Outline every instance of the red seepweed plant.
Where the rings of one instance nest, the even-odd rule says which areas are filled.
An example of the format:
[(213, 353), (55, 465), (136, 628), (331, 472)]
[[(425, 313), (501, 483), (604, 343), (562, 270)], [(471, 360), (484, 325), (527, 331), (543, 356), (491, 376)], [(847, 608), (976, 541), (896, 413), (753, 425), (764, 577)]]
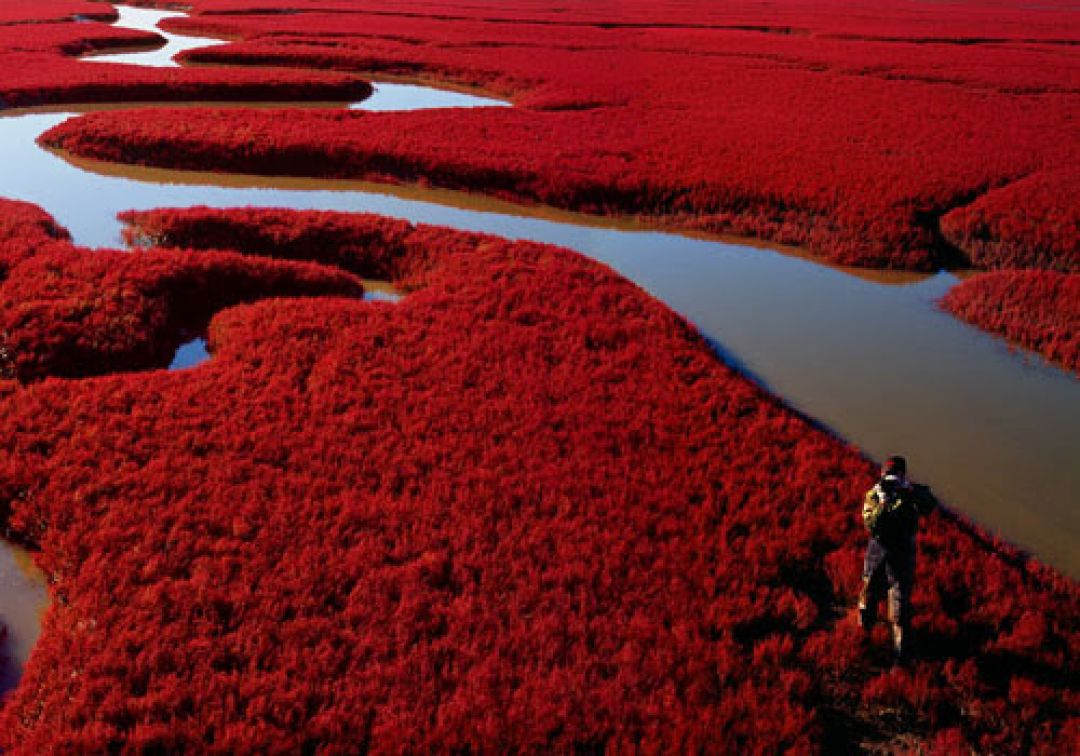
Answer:
[[(187, 52), (184, 59), (204, 64), (291, 67), (416, 78), (481, 87), (512, 98), (517, 107), (385, 114), (310, 112), (283, 117), (276, 112), (190, 112), (179, 132), (169, 111), (145, 112), (132, 119), (101, 113), (54, 129), (45, 141), (87, 156), (170, 167), (418, 182), (592, 213), (641, 216), (668, 225), (744, 234), (802, 245), (834, 263), (927, 270), (964, 263), (993, 264), (986, 244), (1026, 248), (1038, 236), (1037, 251), (1013, 253), (1048, 268), (1071, 264), (1077, 204), (1062, 200), (1076, 181), (1074, 124), (1080, 73), (1068, 42), (1077, 32), (1071, 16), (1001, 4), (991, 25), (973, 4), (918, 9), (897, 3), (854, 17), (845, 2), (764, 9), (736, 4), (621, 4), (617, 13), (577, 2), (555, 16), (528, 4), (435, 7), (406, 11), (380, 3), (304, 5), (296, 14), (287, 2), (251, 7), (213, 0), (195, 5), (196, 16), (170, 21), (170, 28), (237, 39), (228, 45)], [(952, 211), (973, 202), (1025, 177), (1042, 188), (1003, 202), (1021, 207), (1031, 230), (1016, 237), (1012, 225), (992, 223), (973, 235)]]
[(295, 4), (209, 0), (194, 4), (192, 17), (167, 21), (169, 29), (230, 38), (231, 44), (187, 52), (184, 61), (211, 66), (159, 71), (107, 64), (86, 67), (73, 56), (152, 39), (150, 35), (66, 21), (68, 4), (12, 7), (35, 25), (31, 36), (18, 24), (0, 24), (0, 103), (8, 106), (66, 102), (362, 99), (371, 89), (359, 78), (373, 74), (476, 87), (514, 99), (515, 108), (384, 114), (198, 110), (97, 114), (59, 126), (45, 142), (85, 156), (170, 167), (422, 183), (593, 213), (636, 216), (664, 225), (754, 236), (802, 246), (839, 264), (931, 270), (944, 267), (1076, 269), (1080, 224), (1075, 124), (1080, 71), (1075, 59), (1076, 17), (1057, 3), (1035, 7), (1000, 1), (989, 15), (980, 4), (876, 6), (873, 14), (852, 13), (848, 2), (798, 4), (620, 3), (616, 10), (575, 2), (558, 14), (530, 3), (435, 4), (409, 10), (381, 2)]
[(982, 329), (1001, 335), (1061, 365), (1072, 372), (1080, 374), (1080, 273), (1063, 273), (1033, 270), (1005, 270), (981, 274), (964, 281), (949, 291), (941, 303), (944, 309)]
[[(10, 524), (37, 545), (55, 600), (23, 681), (0, 713), (0, 742), (17, 753), (72, 749), (458, 749), (816, 749), (828, 744), (923, 742), (1000, 751), (1061, 750), (1076, 736), (1077, 586), (957, 519), (935, 514), (923, 533), (915, 604), (921, 657), (909, 670), (884, 671), (865, 650), (847, 610), (855, 598), (862, 538), (857, 502), (872, 477), (871, 464), (718, 362), (702, 339), (681, 319), (606, 268), (559, 249), (362, 215), (282, 211), (198, 209), (129, 214), (133, 235), (167, 244), (233, 247), (233, 256), (195, 249), (167, 253), (195, 261), (284, 258), (388, 276), (409, 294), (394, 306), (339, 298), (272, 299), (219, 311), (208, 328), (212, 361), (181, 373), (155, 371), (21, 385), (0, 398), (0, 493), (18, 489)], [(130, 277), (161, 264), (155, 252), (131, 255)], [(185, 297), (163, 296), (156, 304), (166, 316), (184, 307)], [(92, 316), (121, 323), (130, 308), (104, 308)], [(163, 295), (181, 285), (166, 277)]]
[[(48, 572), (54, 601), (22, 683), (0, 708), (0, 746), (17, 753), (117, 750), (787, 750), (920, 746), (1000, 752), (1062, 752), (1078, 741), (1078, 587), (946, 512), (933, 516), (921, 537), (915, 627), (921, 653), (910, 669), (886, 670), (864, 648), (851, 618), (862, 538), (856, 505), (873, 472), (868, 461), (722, 365), (688, 324), (607, 269), (561, 250), (367, 216), (272, 211), (167, 211), (131, 214), (132, 234), (162, 248), (126, 255), (79, 250), (36, 208), (0, 201), (0, 511)], [(87, 23), (44, 24), (30, 36), (6, 28), (11, 21), (61, 21), (86, 3), (6, 3), (0, 14), (0, 98), (4, 105), (140, 99), (313, 99), (366, 94), (366, 71), (480, 87), (514, 98), (515, 108), (411, 114), (183, 111), (95, 114), (60, 126), (46, 141), (84, 155), (169, 166), (417, 181), (597, 213), (640, 215), (664, 223), (800, 243), (838, 263), (927, 269), (967, 259), (981, 265), (1075, 269), (1075, 27), (1060, 7), (886, 4), (869, 16), (845, 4), (619, 3), (619, 9), (576, 2), (559, 11), (530, 3), (398, 4), (195, 0), (196, 17), (170, 26), (239, 38), (227, 47), (187, 54), (189, 61), (303, 68), (152, 71), (76, 61), (73, 56), (148, 38)], [(1004, 272), (958, 288), (955, 301), (1075, 302), (1069, 277)], [(207, 327), (212, 360), (180, 374), (159, 370), (184, 334)], [(360, 302), (358, 276), (388, 277), (409, 294), (397, 305)]]

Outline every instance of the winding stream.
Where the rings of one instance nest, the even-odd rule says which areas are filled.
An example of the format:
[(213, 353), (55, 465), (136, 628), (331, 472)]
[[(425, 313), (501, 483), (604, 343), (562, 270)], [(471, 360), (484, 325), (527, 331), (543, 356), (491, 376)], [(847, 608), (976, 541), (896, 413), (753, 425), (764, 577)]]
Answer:
[[(118, 211), (166, 206), (266, 206), (367, 212), (565, 246), (607, 264), (695, 323), (724, 359), (790, 404), (879, 459), (894, 452), (907, 454), (914, 477), (927, 482), (954, 507), (1075, 577), (1080, 576), (1080, 513), (1074, 492), (1080, 490), (1080, 383), (1070, 375), (938, 311), (934, 303), (958, 280), (945, 271), (933, 276), (845, 271), (777, 250), (640, 229), (624, 221), (582, 217), (546, 208), (527, 208), (456, 192), (394, 187), (355, 182), (212, 174), (137, 168), (66, 158), (38, 147), (36, 137), (80, 110), (69, 106), (64, 112), (18, 111), (0, 115), (0, 195), (39, 204), (70, 230), (77, 243), (92, 247), (119, 245)], [(376, 109), (507, 105), (465, 94), (392, 83), (377, 83), (375, 96), (357, 106)], [(169, 43), (159, 50), (94, 57), (98, 61), (168, 65), (178, 49), (220, 42), (165, 35)], [(123, 9), (120, 25), (150, 30), (171, 12)], [(0, 563), (0, 621), (18, 624), (6, 599), (15, 592)], [(203, 360), (195, 343), (186, 359)], [(14, 653), (21, 661), (28, 645), (17, 645)]]
[(208, 46), (223, 44), (220, 39), (173, 34), (160, 28), (158, 24), (167, 19), (186, 17), (188, 13), (177, 11), (166, 11), (120, 5), (114, 5), (119, 15), (118, 19), (112, 26), (117, 28), (151, 32), (163, 38), (164, 44), (154, 49), (106, 53), (100, 53), (83, 57), (84, 61), (127, 64), (148, 67), (175, 68), (180, 66), (173, 58), (184, 51)]

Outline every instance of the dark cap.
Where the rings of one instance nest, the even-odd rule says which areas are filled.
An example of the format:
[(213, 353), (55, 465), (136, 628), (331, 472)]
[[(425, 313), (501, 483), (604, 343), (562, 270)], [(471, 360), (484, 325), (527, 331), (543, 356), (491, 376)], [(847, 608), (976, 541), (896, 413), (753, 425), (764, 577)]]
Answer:
[(901, 476), (906, 475), (906, 461), (904, 457), (900, 456), (890, 456), (885, 462), (882, 467), (882, 476), (892, 475)]

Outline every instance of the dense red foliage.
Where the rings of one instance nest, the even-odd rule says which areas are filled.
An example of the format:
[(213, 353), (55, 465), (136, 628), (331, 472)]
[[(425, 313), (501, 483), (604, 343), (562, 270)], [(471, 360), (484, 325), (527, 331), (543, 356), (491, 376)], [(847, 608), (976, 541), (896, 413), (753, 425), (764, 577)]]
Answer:
[(26, 203), (4, 199), (0, 199), (0, 283), (6, 278), (10, 269), (27, 259), (37, 252), (56, 247), (67, 247), (69, 238), (67, 231), (57, 226), (49, 215), (36, 206)]
[[(1080, 272), (1080, 173), (1070, 173), (1080, 159), (1079, 148), (1069, 165), (1062, 166), (1063, 170), (1040, 173), (989, 193), (970, 205), (954, 210), (942, 218), (942, 231), (951, 242), (968, 250), (975, 266), (989, 268), (1043, 268)], [(1080, 134), (1074, 144), (1080, 147)]]
[(476, 237), (467, 234), (449, 235), (439, 228), (423, 226), (415, 228), (399, 221), (369, 217), (358, 223), (356, 216), (333, 212), (303, 212), (255, 208), (222, 210), (204, 207), (125, 212), (119, 216), (127, 225), (122, 235), (130, 246), (199, 249), (238, 249), (265, 256), (330, 264), (367, 279), (395, 280), (408, 285), (414, 274), (412, 270), (425, 261), (429, 249), (439, 249), (442, 255), (450, 254), (449, 244), (474, 246)]
[(118, 17), (114, 7), (90, 0), (5, 0), (0, 6), (0, 25), (17, 25), (77, 19), (93, 19), (106, 22), (113, 21)]
[(117, 29), (98, 23), (37, 23), (31, 28), (18, 25), (0, 26), (0, 108), (49, 104), (127, 101), (252, 100), (284, 101), (289, 100), (323, 100), (346, 101), (361, 99), (370, 93), (370, 86), (353, 75), (305, 71), (271, 70), (266, 71), (145, 68), (101, 62), (88, 65), (76, 56), (139, 45), (151, 47), (161, 39), (156, 35), (137, 31)]
[(370, 92), (370, 85), (353, 77), (282, 70), (274, 71), (225, 71), (209, 69), (151, 69), (155, 74), (133, 74), (130, 67), (104, 63), (90, 66), (45, 55), (0, 56), (0, 66), (11, 64), (19, 67), (0, 81), (0, 103), (11, 108), (48, 104), (154, 101), (180, 102), (196, 100), (211, 101), (349, 101), (366, 97)]
[[(315, 113), (289, 120), (235, 113), (228, 121), (207, 113), (191, 121), (189, 133), (160, 139), (168, 114), (146, 115), (144, 123), (71, 125), (57, 141), (80, 153), (166, 165), (418, 181), (592, 212), (641, 214), (670, 222), (805, 244), (839, 263), (924, 268), (966, 260), (977, 267), (1043, 267), (1074, 271), (1080, 263), (1080, 179), (1075, 124), (1080, 65), (1074, 46), (1055, 44), (1077, 39), (1077, 17), (1060, 6), (1041, 13), (1000, 3), (989, 21), (985, 9), (959, 6), (940, 9), (898, 2), (861, 15), (848, 3), (774, 6), (643, 4), (574, 7), (572, 15), (532, 3), (459, 6), (435, 3), (406, 10), (384, 3), (281, 3), (304, 10), (303, 18), (250, 12), (275, 5), (211, 1), (196, 6), (208, 14), (169, 22), (176, 29), (241, 37), (243, 42), (188, 54), (200, 62), (313, 66), (447, 80), (514, 96), (516, 111), (365, 116)], [(254, 128), (264, 137), (268, 149), (241, 157), (232, 130)], [(1080, 338), (1080, 333), (1058, 332), (1058, 341)], [(628, 65), (611, 66), (613, 55)]]
[[(1063, 750), (1076, 735), (1080, 595), (1072, 582), (1028, 562), (956, 520), (937, 515), (927, 523), (915, 601), (922, 658), (908, 671), (883, 672), (846, 614), (857, 586), (861, 536), (857, 502), (873, 471), (865, 460), (726, 368), (680, 318), (608, 270), (564, 251), (373, 217), (274, 211), (195, 211), (128, 216), (162, 244), (202, 237), (256, 254), (321, 260), (357, 271), (387, 273), (411, 293), (395, 306), (340, 299), (272, 300), (222, 311), (209, 326), (213, 360), (195, 369), (43, 382), (8, 392), (0, 402), (0, 489), (13, 504), (12, 526), (37, 545), (56, 599), (22, 683), (0, 715), (0, 742), (17, 753), (116, 748), (396, 750), (627, 748), (743, 751), (887, 741), (896, 732), (995, 751)], [(132, 254), (131, 275), (157, 255)], [(167, 314), (186, 305), (170, 295), (159, 304)], [(117, 323), (126, 315), (106, 307), (103, 316)]]
[(812, 4), (795, 2), (762, 4), (750, 2), (705, 3), (701, 2), (656, 2), (652, 0), (621, 0), (617, 3), (576, 3), (556, 5), (540, 0), (460, 3), (451, 1), (413, 2), (406, 8), (393, 0), (194, 0), (190, 6), (207, 15), (228, 14), (279, 13), (286, 7), (293, 13), (354, 13), (382, 17), (427, 18), (513, 23), (555, 24), (564, 29), (573, 27), (624, 28), (732, 29), (774, 32), (780, 34), (806, 34), (814, 31), (823, 36), (854, 36), (865, 38), (972, 43), (1002, 41), (1018, 37), (1039, 42), (1067, 39), (1075, 9), (1069, 0), (1049, 0), (1036, 6), (1018, 4), (1013, 0), (989, 0), (978, 3), (955, 3), (944, 9), (931, 9), (917, 0), (899, 0), (876, 4), (871, 13), (861, 0), (823, 0)]
[[(568, 52), (603, 50), (629, 56), (645, 53), (677, 53), (757, 59), (761, 62), (801, 67), (814, 66), (825, 72), (889, 79), (904, 79), (1016, 93), (1076, 93), (1080, 85), (1080, 62), (1066, 50), (1028, 39), (1023, 45), (968, 45), (961, 49), (945, 44), (905, 45), (882, 41), (838, 39), (837, 34), (773, 25), (758, 7), (759, 25), (743, 24), (685, 26), (676, 24), (621, 24), (613, 19), (601, 29), (594, 24), (521, 21), (513, 24), (461, 18), (450, 24), (446, 16), (405, 13), (342, 16), (342, 12), (305, 14), (302, 19), (274, 14), (237, 17), (208, 15), (171, 19), (164, 26), (183, 33), (229, 36), (242, 35), (248, 40), (225, 49), (209, 48), (192, 53), (190, 57), (204, 62), (243, 59), (253, 63), (260, 51), (301, 59), (319, 55), (344, 67), (389, 65), (390, 70), (409, 59), (399, 54), (403, 43), (422, 46), (426, 40), (438, 39), (439, 45), (426, 45), (415, 59), (417, 69), (439, 74), (462, 58), (470, 63), (457, 76), (483, 76), (482, 48), (515, 51), (524, 47), (544, 47)], [(545, 61), (536, 61), (522, 83), (538, 82), (537, 75), (558, 81), (563, 89), (572, 80)], [(841, 20), (826, 13), (823, 28), (834, 29)], [(590, 79), (612, 76), (609, 70), (590, 71)], [(528, 68), (517, 61), (510, 61), (511, 70)], [(497, 74), (507, 63), (487, 70)], [(439, 48), (453, 48), (440, 57)], [(615, 76), (625, 85), (625, 76)]]
[(976, 234), (940, 235), (938, 218), (994, 188), (1030, 174), (1048, 189), (1023, 196), (1028, 225), (1051, 244), (1045, 255), (1067, 256), (1068, 232), (1054, 215), (1076, 183), (1075, 132), (1080, 66), (1073, 42), (1080, 38), (1080, 20), (1061, 6), (1044, 11), (998, 3), (992, 18), (975, 4), (935, 6), (897, 2), (861, 14), (848, 2), (762, 8), (758, 3), (635, 3), (613, 7), (574, 3), (557, 13), (536, 3), (430, 4), (266, 2), (251, 4), (206, 0), (195, 7), (205, 14), (170, 22), (170, 28), (240, 37), (236, 43), (186, 54), (191, 61), (369, 70), (478, 86), (513, 96), (517, 108), (383, 114), (343, 113), (189, 112), (180, 131), (167, 111), (122, 118), (105, 114), (61, 126), (47, 140), (85, 155), (164, 166), (419, 181), (589, 212), (640, 215), (677, 225), (751, 234), (806, 245), (836, 262), (927, 269), (969, 254), (982, 258)]
[(204, 329), (213, 313), (228, 306), (264, 297), (336, 294), (362, 296), (363, 285), (354, 277), (318, 266), (257, 260), (230, 254), (196, 255), (155, 252), (131, 254), (70, 249), (34, 255), (33, 259), (16, 267), (0, 290), (0, 349), (7, 354), (7, 371), (24, 381), (47, 376), (83, 376), (167, 365), (182, 340)]
[[(676, 315), (606, 269), (560, 250), (366, 216), (245, 210), (132, 213), (133, 237), (184, 250), (92, 254), (76, 248), (34, 207), (0, 201), (0, 512), (21, 538), (37, 544), (55, 599), (22, 683), (0, 711), (0, 746), (18, 753), (119, 750), (549, 750), (766, 751), (921, 741), (951, 750), (1065, 752), (1080, 739), (1079, 588), (943, 512), (927, 522), (915, 598), (920, 659), (907, 670), (884, 671), (846, 614), (858, 584), (860, 495), (872, 476), (871, 464), (716, 361), (706, 344)], [(38, 49), (0, 31), (0, 98), (7, 104), (103, 99), (312, 98), (359, 86), (353, 72), (376, 70), (488, 87), (515, 97), (516, 109), (399, 114), (198, 111), (97, 114), (57, 129), (49, 139), (90, 155), (158, 164), (422, 181), (597, 212), (641, 214), (672, 223), (801, 242), (838, 261), (928, 268), (952, 254), (936, 225), (983, 265), (1070, 261), (1068, 193), (1075, 184), (1076, 46), (1076, 18), (1066, 10), (893, 2), (866, 15), (853, 3), (570, 2), (381, 3), (376, 0), (195, 0), (207, 15), (184, 24), (247, 39), (195, 59), (345, 68), (349, 74), (137, 69), (81, 64), (69, 57), (125, 38), (89, 23), (42, 32)], [(213, 360), (194, 369), (64, 378), (163, 365), (179, 340), (208, 322)], [(388, 277), (411, 294), (395, 305), (359, 302), (356, 275)], [(65, 4), (38, 3), (27, 19), (67, 13)], [(232, 307), (238, 301), (323, 292)]]
[(1080, 374), (1080, 273), (1063, 273), (1030, 270), (1026, 271), (1001, 271), (981, 274), (966, 280), (949, 291), (941, 303), (946, 310), (979, 327), (1001, 335), (1060, 364), (1066, 368)]
[[(46, 53), (54, 55), (76, 56), (118, 48), (132, 47), (141, 45), (150, 48), (161, 41), (157, 35), (135, 30), (119, 29), (102, 24), (58, 23), (38, 23), (31, 29), (18, 26), (0, 26), (0, 51), (4, 56), (31, 53)], [(5, 71), (5, 80), (11, 75), (15, 75), (17, 71)]]

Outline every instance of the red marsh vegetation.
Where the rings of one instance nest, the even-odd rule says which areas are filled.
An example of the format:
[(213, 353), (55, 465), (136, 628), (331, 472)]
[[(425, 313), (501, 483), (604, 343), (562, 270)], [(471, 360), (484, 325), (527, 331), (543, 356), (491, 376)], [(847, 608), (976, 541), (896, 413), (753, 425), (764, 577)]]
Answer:
[[(0, 746), (14, 753), (119, 750), (602, 750), (849, 750), (857, 745), (1014, 753), (1068, 751), (1080, 738), (1080, 588), (945, 511), (931, 516), (921, 537), (915, 625), (919, 658), (893, 671), (863, 643), (851, 617), (863, 540), (857, 505), (874, 474), (869, 461), (728, 369), (681, 318), (609, 270), (563, 250), (363, 215), (206, 209), (129, 214), (131, 236), (152, 246), (131, 254), (80, 250), (37, 208), (3, 201), (0, 215), (0, 514), (48, 574), (53, 601), (21, 683), (0, 708)], [(251, 95), (363, 86), (356, 77), (374, 71), (483, 87), (515, 98), (515, 109), (396, 114), (167, 111), (91, 115), (58, 128), (47, 141), (86, 155), (162, 165), (419, 181), (553, 205), (798, 242), (835, 261), (922, 269), (958, 258), (1069, 269), (1075, 209), (1054, 188), (1075, 186), (1076, 21), (1065, 7), (1034, 8), (892, 3), (868, 16), (849, 3), (757, 5), (696, 3), (572, 4), (561, 12), (537, 3), (411, 4), (207, 0), (174, 27), (239, 37), (237, 43), (190, 59), (301, 68), (157, 71), (76, 62), (72, 55), (131, 38), (89, 23), (45, 33), (37, 50), (6, 36), (0, 56), (4, 103)], [(207, 330), (212, 360), (189, 371), (160, 371), (183, 338)], [(409, 295), (395, 305), (360, 301), (361, 277), (386, 277)], [(77, 3), (55, 3), (25, 19), (63, 18)]]
[[(557, 14), (531, 3), (415, 6), (406, 11), (390, 3), (196, 2), (194, 17), (167, 22), (170, 29), (227, 36), (236, 42), (184, 54), (192, 62), (328, 69), (438, 80), (484, 88), (514, 98), (517, 108), (383, 114), (314, 112), (283, 116), (272, 112), (188, 112), (180, 129), (168, 111), (146, 111), (134, 117), (99, 114), (58, 127), (45, 141), (83, 155), (165, 166), (422, 182), (594, 213), (639, 215), (673, 225), (745, 234), (804, 245), (835, 263), (925, 269), (968, 260), (986, 265), (985, 244), (1040, 245), (1025, 256), (1067, 266), (1079, 204), (1056, 199), (1076, 183), (1080, 19), (1063, 4), (1039, 9), (996, 3), (992, 19), (974, 3), (928, 6), (898, 2), (858, 14), (851, 3), (787, 4), (764, 11), (759, 5), (694, 3), (620, 4), (617, 10), (576, 2)], [(1013, 190), (1034, 233), (1017, 237), (1010, 225), (990, 223), (972, 236), (962, 226), (943, 236), (938, 219), (998, 188), (1029, 179), (1047, 190)]]
[(352, 74), (288, 70), (269, 70), (263, 71), (208, 69), (146, 68), (103, 62), (88, 65), (77, 56), (135, 46), (153, 47), (160, 37), (144, 32), (112, 28), (102, 23), (44, 22), (31, 25), (0, 24), (0, 107), (127, 101), (246, 100), (329, 100), (344, 101), (361, 99), (371, 93), (370, 86)]
[(203, 330), (213, 313), (224, 307), (263, 297), (317, 295), (361, 295), (364, 287), (355, 277), (323, 267), (252, 259), (227, 253), (194, 256), (154, 251), (136, 254), (68, 249), (39, 254), (13, 269), (0, 292), (0, 345), (7, 354), (6, 364), (0, 364), (0, 369), (25, 382), (46, 376), (80, 377), (118, 371), (143, 369), (167, 364), (182, 340)]
[(942, 218), (941, 229), (948, 240), (968, 251), (973, 265), (982, 268), (1039, 268), (1080, 273), (1080, 171), (1073, 174), (1055, 177), (1047, 173), (1039, 173), (988, 193), (971, 204), (952, 211)]
[[(105, 22), (116, 21), (117, 13), (113, 7), (99, 2), (83, 0), (6, 0), (0, 7), (0, 25), (19, 25), (80, 20), (95, 20)], [(24, 34), (31, 34), (36, 32), (28, 32), (24, 30)]]
[[(68, 246), (55, 284), (33, 284), (56, 251), (19, 258), (0, 289), (4, 313), (69, 290), (72, 303), (40, 309), (40, 333), (52, 319), (110, 347), (109, 333), (160, 334), (158, 321), (209, 326), (210, 362), (180, 373), (156, 370), (63, 381), (48, 339), (19, 341), (15, 361), (41, 366), (33, 381), (9, 381), (0, 396), (0, 502), (50, 578), (53, 602), (23, 680), (0, 711), (0, 744), (14, 753), (91, 750), (462, 750), (798, 750), (923, 744), (997, 752), (1063, 752), (1078, 738), (1080, 595), (1075, 583), (1021, 556), (947, 513), (933, 514), (922, 534), (915, 625), (921, 654), (910, 668), (890, 670), (862, 642), (851, 616), (863, 540), (857, 504), (874, 471), (869, 462), (717, 361), (707, 344), (678, 316), (609, 270), (563, 250), (363, 215), (202, 209), (131, 214), (132, 237), (164, 244), (231, 248), (145, 251), (118, 258)], [(281, 294), (269, 272), (326, 286), (332, 296), (266, 300), (234, 307), (214, 291), (218, 277), (242, 276), (251, 298)], [(393, 306), (341, 295), (354, 275), (385, 275), (409, 295)], [(10, 243), (25, 228), (29, 246), (58, 237), (26, 206), (4, 206)], [(193, 316), (193, 280), (210, 289)]]
[(964, 281), (949, 291), (942, 301), (942, 306), (948, 311), (985, 330), (999, 334), (1080, 375), (1080, 273), (1065, 273), (1031, 270), (1009, 270), (981, 274)]
[(23, 202), (0, 199), (0, 283), (7, 277), (11, 269), (35, 254), (51, 249), (65, 249), (69, 247), (70, 236), (66, 230), (58, 226), (50, 216), (35, 205)]
[(7, 9), (35, 25), (0, 24), (0, 101), (8, 106), (108, 100), (357, 100), (371, 90), (357, 77), (378, 74), (477, 87), (512, 98), (517, 107), (410, 113), (156, 111), (96, 114), (64, 124), (46, 136), (45, 142), (88, 157), (169, 167), (416, 182), (601, 214), (641, 216), (666, 225), (750, 235), (803, 246), (834, 263), (929, 270), (945, 265), (1076, 270), (1080, 260), (1080, 156), (1075, 124), (1080, 90), (1080, 19), (1067, 3), (1034, 7), (1007, 2), (936, 6), (890, 1), (868, 14), (850, 3), (798, 4), (620, 3), (617, 9), (578, 2), (558, 11), (534, 3), (422, 4), (407, 9), (385, 2), (196, 2), (192, 16), (164, 22), (173, 31), (227, 37), (234, 43), (185, 53), (186, 61), (229, 68), (146, 69), (110, 64), (87, 67), (74, 56), (154, 40), (154, 35), (64, 21), (80, 3), (18, 4)]

